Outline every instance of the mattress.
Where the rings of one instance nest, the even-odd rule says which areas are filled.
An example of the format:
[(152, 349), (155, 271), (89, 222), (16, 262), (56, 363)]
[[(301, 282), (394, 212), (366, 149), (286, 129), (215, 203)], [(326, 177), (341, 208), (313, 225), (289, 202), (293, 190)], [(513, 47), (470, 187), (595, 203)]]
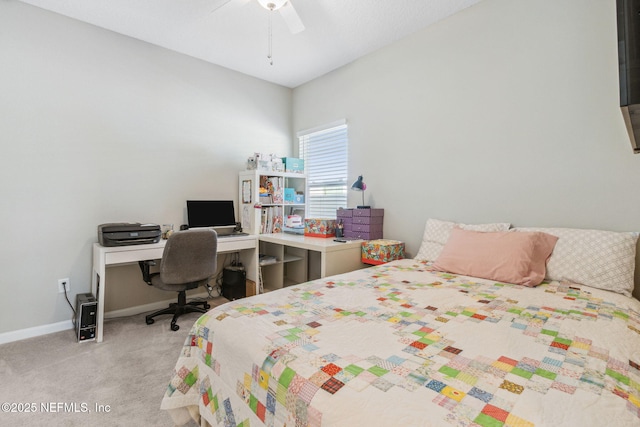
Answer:
[(640, 301), (616, 293), (569, 283), (547, 282), (532, 288), (434, 271), (429, 262), (406, 259), (227, 303), (211, 310), (196, 321), (181, 351), (160, 408), (168, 410), (178, 425), (192, 418), (205, 425), (222, 426), (555, 426), (640, 426)]

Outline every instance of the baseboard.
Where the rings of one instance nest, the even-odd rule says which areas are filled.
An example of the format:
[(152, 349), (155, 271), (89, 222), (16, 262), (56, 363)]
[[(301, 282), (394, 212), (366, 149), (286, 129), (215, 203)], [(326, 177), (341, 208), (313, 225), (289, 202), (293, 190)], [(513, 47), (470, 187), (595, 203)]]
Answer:
[(73, 329), (73, 322), (70, 320), (44, 325), (13, 331), (2, 333), (0, 333), (0, 344), (3, 344), (11, 342), (18, 341), (34, 337), (45, 335), (52, 333)]
[[(60, 322), (13, 331), (0, 333), (0, 345), (12, 342), (49, 334), (66, 330), (74, 329), (73, 322), (70, 320)], [(110, 311), (105, 313), (104, 319), (130, 316), (161, 309), (176, 301), (175, 298), (169, 300), (156, 302), (123, 309)], [(195, 298), (202, 298), (209, 299), (208, 293), (205, 292), (196, 294), (189, 294), (187, 300), (191, 300)]]

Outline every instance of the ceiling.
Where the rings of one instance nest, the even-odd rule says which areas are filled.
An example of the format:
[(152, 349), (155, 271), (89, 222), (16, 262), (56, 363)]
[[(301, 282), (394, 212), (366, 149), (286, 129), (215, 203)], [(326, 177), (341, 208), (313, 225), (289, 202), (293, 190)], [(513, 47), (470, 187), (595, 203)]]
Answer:
[[(290, 0), (305, 27), (304, 31), (292, 35), (279, 11), (271, 12), (261, 6), (257, 0), (233, 0), (216, 9), (221, 0), (20, 0), (26, 3), (215, 64), (284, 86), (293, 88), (353, 61), (358, 58), (445, 18), (481, 0)], [(272, 38), (273, 66), (267, 60), (269, 17), (272, 13)]]

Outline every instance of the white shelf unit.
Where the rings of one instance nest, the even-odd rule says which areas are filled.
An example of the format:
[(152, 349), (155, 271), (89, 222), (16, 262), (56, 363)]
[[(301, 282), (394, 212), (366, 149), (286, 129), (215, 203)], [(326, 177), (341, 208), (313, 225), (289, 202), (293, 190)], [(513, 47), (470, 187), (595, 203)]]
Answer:
[[(303, 220), (306, 213), (306, 203), (284, 202), (284, 188), (292, 188), (296, 194), (303, 194), (306, 202), (307, 190), (307, 184), (306, 175), (301, 173), (252, 170), (239, 172), (239, 200), (241, 225), (244, 231), (250, 234), (265, 235), (272, 233), (274, 227), (269, 228), (263, 225), (266, 219), (280, 216), (279, 225), (275, 227), (277, 234), (281, 234), (287, 216), (298, 210)], [(294, 284), (303, 282), (307, 280), (308, 259), (306, 250), (261, 241), (259, 245), (259, 254), (274, 256), (277, 261), (259, 266), (263, 292), (277, 289)], [(268, 203), (260, 199), (260, 186), (269, 180), (277, 189)], [(271, 210), (271, 217), (267, 214)]]
[(270, 255), (276, 257), (276, 262), (263, 265), (260, 266), (263, 284), (263, 292), (267, 292), (307, 281), (307, 270), (308, 266), (307, 251), (303, 249), (275, 244), (268, 242), (259, 242), (259, 250), (261, 254)]
[(286, 233), (279, 233), (275, 234), (263, 234), (258, 237), (259, 243), (259, 251), (276, 259), (275, 263), (260, 267), (264, 292), (300, 283), (325, 277), (344, 273), (362, 268), (361, 255), (362, 241), (335, 242), (334, 239), (303, 236)]
[[(284, 202), (284, 188), (291, 188), (297, 193), (304, 195), (306, 202), (307, 190), (306, 174), (287, 172), (271, 172), (255, 170), (247, 170), (239, 173), (239, 200), (241, 225), (244, 231), (253, 234), (260, 234), (271, 233), (275, 229), (263, 227), (263, 216), (271, 212), (271, 216), (280, 216), (280, 230), (287, 216), (295, 210), (301, 211), (303, 220), (306, 212), (306, 203)], [(273, 201), (265, 202), (260, 200), (260, 184), (266, 180), (277, 183), (278, 188)], [(279, 232), (277, 225), (274, 232)]]

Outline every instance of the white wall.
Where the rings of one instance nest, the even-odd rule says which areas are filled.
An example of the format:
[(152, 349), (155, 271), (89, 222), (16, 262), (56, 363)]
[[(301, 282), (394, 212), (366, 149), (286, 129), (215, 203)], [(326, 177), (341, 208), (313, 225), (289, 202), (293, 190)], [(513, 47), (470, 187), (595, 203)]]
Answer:
[[(349, 123), (350, 157), (350, 180), (363, 173), (370, 205), (385, 209), (385, 237), (405, 240), (409, 254), (416, 255), (426, 219), (430, 217), (466, 222), (505, 221), (521, 226), (556, 226), (618, 230), (640, 230), (638, 185), (640, 181), (640, 156), (633, 154), (619, 109), (615, 2), (598, 0), (485, 0), (435, 25), (293, 90), (294, 129), (306, 129), (344, 117)], [(360, 195), (352, 192), (349, 205), (360, 204)]]
[[(96, 225), (109, 222), (186, 223), (185, 200), (191, 198), (237, 198), (237, 173), (245, 167), (246, 158), (256, 150), (291, 155), (291, 90), (20, 3), (0, 1), (0, 142), (2, 162), (0, 169), (0, 222), (2, 226), (0, 252), (0, 333), (70, 320), (71, 312), (62, 294), (57, 293), (57, 279), (70, 277), (72, 302), (76, 293), (90, 292), (92, 242), (97, 241)], [(134, 270), (130, 286), (145, 286)]]

